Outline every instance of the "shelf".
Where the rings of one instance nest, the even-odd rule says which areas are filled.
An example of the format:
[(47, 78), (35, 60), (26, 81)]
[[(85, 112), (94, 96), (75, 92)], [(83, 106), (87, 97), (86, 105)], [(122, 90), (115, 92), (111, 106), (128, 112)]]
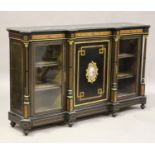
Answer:
[(35, 65), (35, 67), (49, 67), (58, 66), (59, 64), (57, 62), (53, 61), (40, 61), (42, 62), (37, 62)]
[(134, 77), (134, 75), (130, 73), (119, 73), (117, 77), (119, 79), (123, 79), (130, 78)]
[(35, 90), (38, 91), (40, 91), (52, 89), (57, 89), (61, 87), (60, 85), (52, 84), (46, 83), (48, 84), (38, 84), (35, 86)]
[(118, 97), (130, 96), (131, 95), (136, 95), (136, 93), (132, 92), (121, 91), (119, 92), (118, 90)]
[(119, 54), (119, 59), (126, 58), (136, 57), (135, 56), (134, 54), (122, 53), (123, 54)]

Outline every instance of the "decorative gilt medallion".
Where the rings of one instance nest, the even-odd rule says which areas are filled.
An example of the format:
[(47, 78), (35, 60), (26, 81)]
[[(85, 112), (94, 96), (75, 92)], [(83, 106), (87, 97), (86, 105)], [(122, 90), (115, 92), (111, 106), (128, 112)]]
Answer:
[(98, 69), (96, 63), (92, 61), (92, 63), (91, 61), (88, 65), (88, 68), (86, 70), (86, 77), (89, 83), (93, 84), (93, 82), (95, 82), (97, 78), (98, 74)]

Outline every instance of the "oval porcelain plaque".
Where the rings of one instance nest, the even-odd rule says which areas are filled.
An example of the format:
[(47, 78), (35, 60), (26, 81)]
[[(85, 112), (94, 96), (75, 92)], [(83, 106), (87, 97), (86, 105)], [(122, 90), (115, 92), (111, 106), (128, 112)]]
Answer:
[(91, 61), (88, 65), (88, 68), (86, 70), (86, 77), (89, 83), (94, 83), (96, 81), (98, 74), (98, 69), (96, 63), (92, 61), (92, 63)]

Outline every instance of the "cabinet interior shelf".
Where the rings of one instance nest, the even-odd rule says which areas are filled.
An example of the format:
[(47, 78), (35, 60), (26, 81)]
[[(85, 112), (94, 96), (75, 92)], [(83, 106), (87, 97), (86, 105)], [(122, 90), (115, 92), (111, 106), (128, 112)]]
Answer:
[(36, 62), (35, 67), (50, 67), (59, 66), (59, 64), (55, 61), (42, 61), (40, 62)]
[(35, 90), (38, 91), (40, 91), (52, 89), (57, 89), (61, 87), (60, 85), (55, 84), (51, 84), (47, 83), (49, 84), (38, 84), (35, 86)]
[(122, 97), (132, 95), (136, 95), (136, 93), (132, 92), (120, 91), (118, 91), (118, 97)]
[(122, 79), (131, 78), (135, 76), (131, 73), (119, 73), (118, 75), (118, 79)]
[(119, 55), (119, 59), (126, 58), (136, 57), (134, 56), (136, 55), (127, 53), (122, 53), (120, 54)]

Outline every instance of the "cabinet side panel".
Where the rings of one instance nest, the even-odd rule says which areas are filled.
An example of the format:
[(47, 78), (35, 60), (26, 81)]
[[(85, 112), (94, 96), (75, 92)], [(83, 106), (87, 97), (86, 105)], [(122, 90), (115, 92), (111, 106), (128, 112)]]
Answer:
[(21, 115), (22, 115), (23, 107), (23, 74), (23, 63), (24, 51), (23, 44), (21, 42), (14, 40), (10, 40), (10, 88), (11, 94), (10, 92), (11, 100), (10, 98), (11, 104), (11, 111), (15, 112)]

